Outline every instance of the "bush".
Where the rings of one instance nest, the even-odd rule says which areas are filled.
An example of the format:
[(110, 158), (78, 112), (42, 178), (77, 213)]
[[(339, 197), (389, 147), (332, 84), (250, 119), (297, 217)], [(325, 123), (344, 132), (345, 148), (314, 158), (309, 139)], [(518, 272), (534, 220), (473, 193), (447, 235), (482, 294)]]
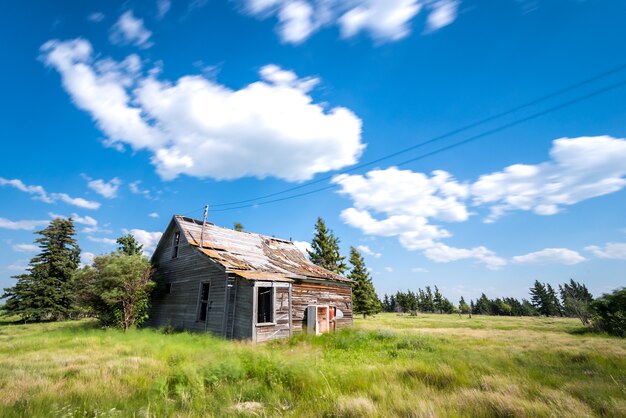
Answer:
[(601, 330), (606, 332), (611, 335), (622, 337), (626, 337), (626, 288), (622, 288), (616, 290), (609, 294), (605, 294), (591, 303), (591, 308), (594, 313), (594, 325)]

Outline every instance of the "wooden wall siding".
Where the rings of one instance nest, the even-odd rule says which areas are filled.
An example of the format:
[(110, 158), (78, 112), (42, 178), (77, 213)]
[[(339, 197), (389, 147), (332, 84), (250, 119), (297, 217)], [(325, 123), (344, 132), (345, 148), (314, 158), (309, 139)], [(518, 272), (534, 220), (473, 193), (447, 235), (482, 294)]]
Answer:
[[(289, 287), (274, 287), (274, 325), (266, 325), (256, 326), (256, 342), (262, 342), (275, 339), (286, 338), (290, 336), (290, 325), (289, 320), (290, 316), (289, 301)], [(256, 315), (255, 314), (254, 321), (256, 325)]]
[(253, 297), (254, 283), (244, 279), (238, 278), (237, 281), (237, 293), (235, 313), (235, 320), (233, 337), (236, 339), (248, 339), (252, 338), (253, 316)]
[(343, 311), (344, 317), (336, 320), (336, 329), (341, 329), (352, 325), (352, 316), (351, 287), (347, 285), (322, 284), (304, 283), (301, 282), (292, 284), (292, 309), (293, 333), (300, 333), (304, 328), (306, 331), (305, 316), (307, 306), (312, 305), (325, 305), (334, 306)]
[[(154, 261), (157, 266), (160, 279), (167, 283), (172, 283), (172, 294), (156, 293), (152, 301), (149, 319), (145, 325), (156, 327), (170, 325), (177, 328), (195, 331), (209, 331), (222, 336), (226, 283), (227, 275), (209, 259), (187, 244), (182, 235), (177, 258), (172, 258), (173, 252), (173, 240), (175, 228), (170, 228), (166, 233), (162, 242), (162, 247)], [(200, 286), (203, 282), (210, 282), (209, 307), (206, 323), (197, 321)]]

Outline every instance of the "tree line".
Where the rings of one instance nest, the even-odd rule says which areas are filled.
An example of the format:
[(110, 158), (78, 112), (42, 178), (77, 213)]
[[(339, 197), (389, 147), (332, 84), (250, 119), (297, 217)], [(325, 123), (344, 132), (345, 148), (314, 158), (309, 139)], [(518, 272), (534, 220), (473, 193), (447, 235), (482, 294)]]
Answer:
[(72, 218), (56, 218), (44, 229), (35, 233), (40, 236), (34, 241), (40, 247), (40, 253), (31, 259), (26, 273), (14, 276), (17, 280), (16, 285), (4, 289), (5, 304), (2, 308), (2, 313), (7, 316), (17, 316), (24, 322), (55, 321), (88, 317), (96, 317), (102, 325), (116, 327), (126, 330), (143, 322), (147, 317), (150, 293), (156, 284), (153, 278), (154, 270), (146, 257), (142, 255), (142, 247), (130, 233), (117, 239), (118, 249), (111, 253), (95, 257), (92, 265), (80, 267), (80, 249), (75, 238), (76, 232)]
[[(40, 248), (39, 254), (32, 258), (25, 273), (15, 276), (17, 281), (14, 286), (4, 289), (5, 304), (0, 307), (0, 314), (19, 317), (24, 322), (48, 321), (94, 317), (103, 325), (127, 329), (141, 324), (147, 317), (151, 292), (157, 285), (155, 270), (148, 259), (142, 253), (142, 247), (131, 234), (117, 238), (117, 251), (95, 257), (91, 265), (80, 266), (80, 249), (75, 238), (76, 232), (72, 218), (55, 218), (45, 229), (36, 232), (35, 242)], [(585, 285), (572, 280), (558, 286), (558, 291), (549, 284), (536, 281), (530, 289), (530, 299), (507, 297), (490, 299), (483, 293), (478, 299), (467, 302), (462, 296), (456, 306), (441, 293), (437, 286), (387, 295), (379, 299), (362, 255), (355, 247), (350, 247), (349, 267), (339, 248), (339, 240), (321, 218), (317, 218), (315, 232), (308, 255), (312, 262), (324, 268), (352, 279), (353, 312), (364, 317), (381, 312), (425, 312), (517, 316), (559, 316), (578, 317), (584, 325), (590, 324), (613, 335), (626, 336), (626, 289), (622, 288), (594, 299)], [(244, 227), (239, 224), (235, 228), (240, 230)]]

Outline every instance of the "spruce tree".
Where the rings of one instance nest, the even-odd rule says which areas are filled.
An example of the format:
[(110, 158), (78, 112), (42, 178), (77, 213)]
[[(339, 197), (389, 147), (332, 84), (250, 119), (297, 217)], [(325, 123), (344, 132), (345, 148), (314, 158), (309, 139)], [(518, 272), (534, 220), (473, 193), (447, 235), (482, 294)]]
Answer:
[(131, 256), (134, 255), (142, 255), (143, 249), (143, 245), (138, 242), (133, 235), (129, 233), (129, 234), (118, 238), (116, 241), (119, 246), (117, 250), (123, 254)]
[(590, 310), (589, 306), (593, 301), (593, 297), (584, 284), (581, 284), (570, 278), (570, 282), (559, 286), (563, 310), (563, 315), (571, 317), (578, 317), (584, 325), (589, 324)]
[(440, 314), (444, 312), (444, 308), (443, 299), (444, 299), (437, 286), (435, 286), (435, 291), (433, 299), (434, 310), (440, 313)]
[(322, 218), (318, 217), (315, 227), (315, 234), (311, 244), (312, 250), (307, 250), (312, 262), (317, 265), (338, 274), (343, 274), (348, 268), (344, 261), (345, 257), (341, 256), (339, 248), (339, 239), (333, 235), (333, 232), (327, 228)]
[(56, 218), (44, 229), (35, 233), (41, 236), (35, 240), (42, 251), (31, 260), (26, 273), (14, 277), (18, 280), (15, 286), (5, 289), (3, 297), (7, 300), (3, 311), (8, 315), (17, 315), (24, 321), (60, 320), (70, 317), (73, 311), (72, 303), (71, 278), (79, 265), (80, 250), (74, 237), (76, 233), (72, 219)]
[(531, 301), (533, 305), (537, 310), (540, 315), (550, 316), (550, 308), (548, 305), (548, 301), (547, 292), (545, 286), (540, 281), (536, 280), (532, 288), (530, 288)]
[(380, 304), (371, 279), (365, 265), (364, 259), (357, 249), (351, 246), (350, 253), (350, 262), (353, 266), (347, 278), (354, 280), (353, 287), (353, 309), (355, 313), (363, 314), (363, 318), (379, 311)]

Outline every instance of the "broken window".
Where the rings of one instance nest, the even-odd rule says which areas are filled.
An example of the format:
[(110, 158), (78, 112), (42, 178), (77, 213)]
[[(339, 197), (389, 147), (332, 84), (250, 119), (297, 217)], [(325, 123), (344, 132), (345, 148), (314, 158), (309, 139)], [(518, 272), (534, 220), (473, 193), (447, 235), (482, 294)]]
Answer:
[(257, 287), (257, 323), (269, 323), (273, 322), (273, 287)]
[(209, 300), (209, 295), (210, 283), (202, 283), (201, 285), (199, 305), (198, 321), (205, 322), (207, 317)]
[(174, 243), (173, 254), (172, 258), (177, 258), (178, 256), (179, 247), (180, 237), (180, 233), (178, 230), (175, 234), (174, 239)]

